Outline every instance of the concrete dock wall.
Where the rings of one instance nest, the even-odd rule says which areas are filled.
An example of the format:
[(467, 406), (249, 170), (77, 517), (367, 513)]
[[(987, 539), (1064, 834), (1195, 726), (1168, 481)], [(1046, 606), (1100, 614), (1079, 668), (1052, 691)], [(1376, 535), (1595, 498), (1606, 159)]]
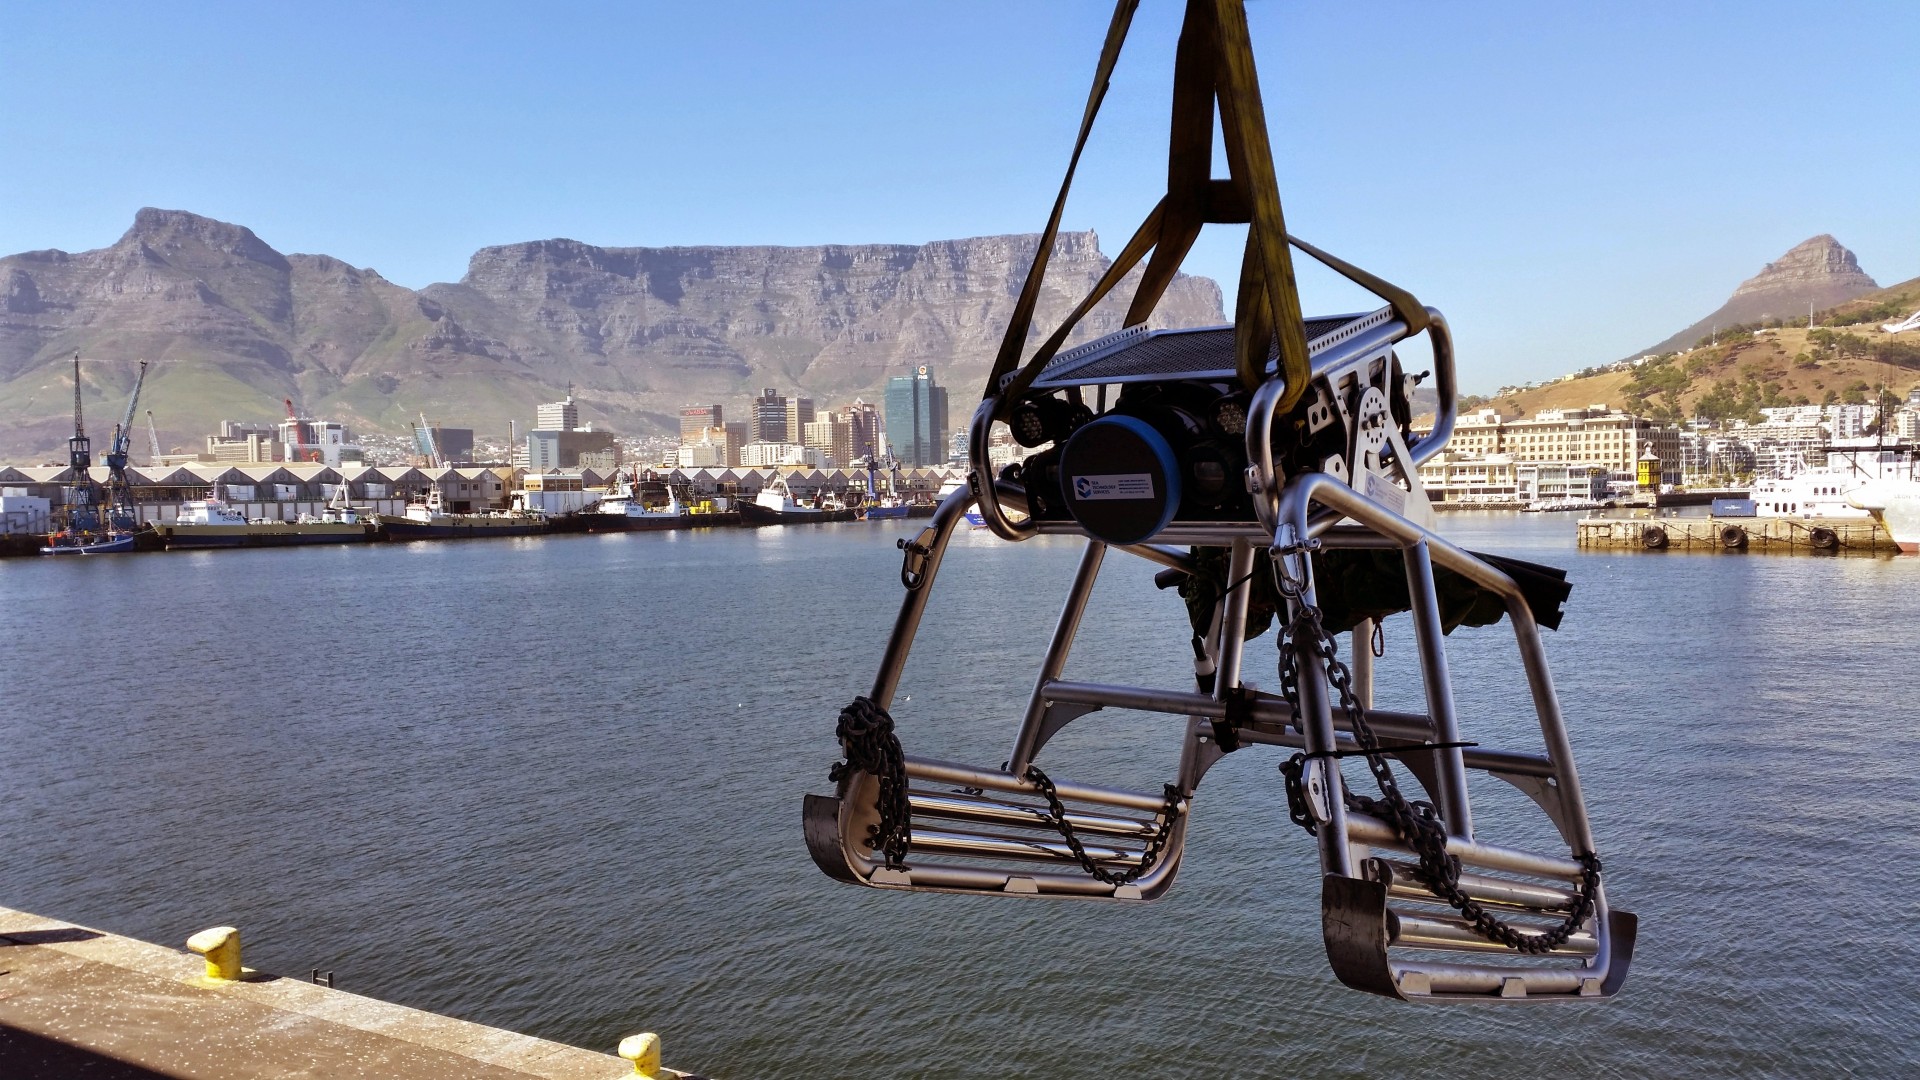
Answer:
[(1797, 554), (1883, 554), (1897, 552), (1897, 547), (1885, 530), (1869, 519), (1827, 520), (1745, 517), (1657, 517), (1644, 514), (1580, 519), (1578, 541), (1581, 548), (1619, 548), (1650, 551), (1679, 551), (1731, 553), (1758, 552)]

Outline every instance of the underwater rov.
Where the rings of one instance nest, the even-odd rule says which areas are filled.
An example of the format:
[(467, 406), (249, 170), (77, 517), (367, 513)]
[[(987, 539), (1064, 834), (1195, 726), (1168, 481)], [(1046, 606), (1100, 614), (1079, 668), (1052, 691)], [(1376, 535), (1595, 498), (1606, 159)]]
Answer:
[[(1280, 768), (1289, 816), (1315, 839), (1323, 873), (1323, 938), (1336, 977), (1353, 988), (1414, 1001), (1525, 1001), (1607, 998), (1624, 984), (1636, 932), (1633, 915), (1609, 907), (1577, 774), (1537, 628), (1557, 626), (1568, 588), (1561, 571), (1465, 551), (1436, 534), (1416, 467), (1447, 443), (1456, 414), (1453, 348), (1445, 321), (1406, 292), (1285, 234), (1240, 0), (1189, 0), (1177, 52), (1168, 193), (1089, 295), (1023, 365), (1020, 359), (1074, 169), (1066, 177), (970, 431), (970, 485), (945, 499), (929, 526), (903, 545), (905, 597), (871, 691), (841, 712), (834, 796), (805, 796), (804, 831), (814, 861), (836, 880), (883, 889), (1148, 902), (1168, 890), (1182, 860), (1187, 823), (1207, 769), (1226, 753), (1257, 745), (1294, 750)], [(1005, 763), (982, 767), (905, 755), (887, 710), (956, 524), (975, 504), (992, 532), (1012, 543), (1045, 533), (1085, 536), (1086, 547)], [(1157, 563), (1162, 587), (1178, 585), (1192, 621), (1195, 688), (1168, 689), (1076, 682), (1061, 676), (1093, 585), (1111, 550)], [(1055, 779), (1035, 763), (1052, 737), (1075, 719), (1107, 707), (1181, 716), (1178, 774), (1158, 792), (1121, 790)], [(1454, 707), (1443, 637), (1454, 625), (1510, 622), (1545, 752), (1495, 749), (1470, 740)], [(1144, 324), (1204, 222), (1250, 224), (1234, 326), (1199, 330), (1148, 330)], [(1468, 774), (1492, 776), (1524, 792), (1565, 846), (1543, 851), (1502, 845), (1474, 825)], [(1374, 709), (1371, 636), (1382, 617), (1411, 611), (1425, 712)], [(1298, 311), (1289, 244), (1384, 299), (1377, 311), (1307, 319)], [(1074, 325), (1151, 251), (1122, 331), (1061, 353)], [(1413, 431), (1412, 385), (1394, 346), (1423, 334), (1430, 338), (1439, 403), (1431, 430)], [(1280, 692), (1243, 686), (1245, 644), (1278, 621)], [(1136, 4), (1120, 0), (1072, 158), (1077, 162)], [(996, 473), (989, 464), (990, 436), (1001, 421), (1033, 455)], [(1231, 176), (1210, 177), (1216, 103)], [(1338, 658), (1339, 632), (1350, 632), (1350, 664)], [(1363, 765), (1372, 782), (1353, 784), (1347, 766)]]

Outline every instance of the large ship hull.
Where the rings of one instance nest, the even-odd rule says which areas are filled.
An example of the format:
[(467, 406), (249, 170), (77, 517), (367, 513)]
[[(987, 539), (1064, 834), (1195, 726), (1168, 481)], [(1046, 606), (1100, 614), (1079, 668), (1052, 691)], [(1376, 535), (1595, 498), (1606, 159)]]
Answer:
[(645, 515), (603, 514), (586, 512), (578, 515), (588, 533), (614, 532), (656, 531), (690, 527), (688, 519), (691, 515), (673, 514), (649, 514)]
[(890, 506), (868, 505), (865, 509), (864, 518), (869, 521), (907, 518), (911, 509), (909, 505), (903, 503)]
[(262, 522), (245, 524), (179, 524), (158, 526), (158, 530), (168, 549), (194, 549), (285, 546), (316, 544), (359, 543), (371, 540), (372, 530), (369, 526), (355, 523), (324, 522), (318, 523)]
[(425, 522), (384, 514), (378, 518), (381, 527), (389, 539), (402, 541), (424, 539), (456, 539), (537, 535), (549, 532), (546, 520), (533, 518), (492, 517), (484, 515), (448, 515), (435, 521)]
[(851, 508), (834, 510), (818, 509), (776, 510), (750, 502), (741, 502), (740, 507), (741, 520), (744, 525), (753, 526), (796, 524), (808, 524), (853, 521), (857, 512)]
[(1870, 482), (1848, 495), (1848, 501), (1868, 513), (1889, 535), (1900, 552), (1911, 554), (1920, 553), (1920, 482), (1904, 479), (1881, 479)]

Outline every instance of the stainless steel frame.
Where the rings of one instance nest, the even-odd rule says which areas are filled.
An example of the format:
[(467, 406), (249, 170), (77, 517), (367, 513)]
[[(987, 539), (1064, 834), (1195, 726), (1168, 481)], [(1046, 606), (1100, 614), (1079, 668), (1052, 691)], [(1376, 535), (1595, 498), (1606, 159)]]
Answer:
[[(1283, 477), (1273, 470), (1272, 434), (1281, 385), (1272, 378), (1255, 393), (1248, 414), (1248, 481), (1258, 521), (1175, 522), (1149, 543), (1117, 549), (1156, 564), (1191, 570), (1192, 559), (1173, 543), (1228, 547), (1230, 583), (1205, 644), (1214, 693), (1078, 682), (1065, 678), (1066, 664), (1109, 545), (1088, 539), (1004, 766), (984, 768), (908, 756), (912, 842), (906, 867), (890, 868), (863, 843), (877, 817), (877, 781), (853, 772), (832, 796), (807, 796), (804, 816), (810, 852), (824, 871), (839, 880), (879, 888), (1145, 901), (1165, 893), (1179, 868), (1192, 801), (1209, 767), (1223, 755), (1213, 724), (1229, 716), (1228, 695), (1241, 687), (1255, 545), (1266, 548), (1304, 588), (1294, 604), (1315, 604), (1310, 548), (1395, 548), (1403, 553), (1426, 709), (1417, 715), (1374, 709), (1369, 622), (1354, 627), (1350, 650), (1356, 697), (1369, 725), (1425, 789), (1446, 825), (1448, 849), (1462, 864), (1460, 889), (1526, 927), (1544, 928), (1570, 911), (1583, 868), (1573, 855), (1595, 849), (1571, 749), (1533, 615), (1513, 579), (1326, 471)], [(1562, 947), (1542, 957), (1520, 956), (1482, 938), (1409, 870), (1415, 857), (1386, 821), (1349, 809), (1339, 755), (1359, 750), (1350, 725), (1330, 695), (1324, 669), (1301, 642), (1298, 713), (1272, 694), (1255, 694), (1233, 730), (1237, 743), (1307, 750), (1305, 782), (1323, 873), (1323, 935), (1336, 975), (1352, 987), (1410, 1000), (1543, 1000), (1610, 996), (1622, 984), (1631, 955), (1635, 923), (1598, 893), (1594, 912)], [(1127, 884), (1107, 884), (1084, 871), (1026, 772), (1054, 736), (1074, 719), (1108, 707), (1178, 716), (1181, 750), (1170, 817), (1168, 795), (1053, 781), (1086, 857), (1109, 872), (1139, 866), (1151, 838), (1164, 833), (1164, 847), (1152, 867)], [(1536, 753), (1479, 746), (1421, 750), (1416, 745), (1468, 739), (1452, 696), (1434, 567), (1464, 576), (1504, 602), (1546, 752)], [(961, 517), (976, 501), (990, 529), (1006, 540), (1080, 531), (1074, 523), (1013, 519), (1028, 504), (1019, 485), (992, 477), (986, 451), (997, 402), (989, 399), (973, 418), (970, 489), (950, 495), (912, 545), (917, 570), (889, 639), (870, 697), (889, 708), (943, 554)], [(1568, 852), (1539, 853), (1498, 846), (1477, 837), (1469, 797), (1469, 769), (1501, 779), (1525, 793), (1554, 824)], [(1445, 321), (1429, 308), (1441, 407), (1433, 431), (1419, 440), (1393, 430), (1388, 453), (1419, 496), (1414, 470), (1449, 438), (1455, 418), (1453, 352)], [(1387, 355), (1408, 330), (1398, 319), (1378, 317), (1315, 353), (1314, 380), (1330, 387)]]

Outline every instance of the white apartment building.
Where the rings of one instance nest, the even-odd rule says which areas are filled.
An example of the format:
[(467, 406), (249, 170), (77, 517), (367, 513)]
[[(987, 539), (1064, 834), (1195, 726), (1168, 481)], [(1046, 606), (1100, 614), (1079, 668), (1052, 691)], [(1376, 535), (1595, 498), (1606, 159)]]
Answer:
[(1529, 418), (1508, 417), (1490, 407), (1458, 417), (1447, 452), (1486, 458), (1505, 456), (1515, 464), (1544, 463), (1601, 467), (1616, 481), (1632, 481), (1636, 478), (1638, 460), (1651, 448), (1669, 470), (1676, 468), (1680, 455), (1679, 431), (1644, 418), (1596, 404), (1582, 409), (1546, 409)]

